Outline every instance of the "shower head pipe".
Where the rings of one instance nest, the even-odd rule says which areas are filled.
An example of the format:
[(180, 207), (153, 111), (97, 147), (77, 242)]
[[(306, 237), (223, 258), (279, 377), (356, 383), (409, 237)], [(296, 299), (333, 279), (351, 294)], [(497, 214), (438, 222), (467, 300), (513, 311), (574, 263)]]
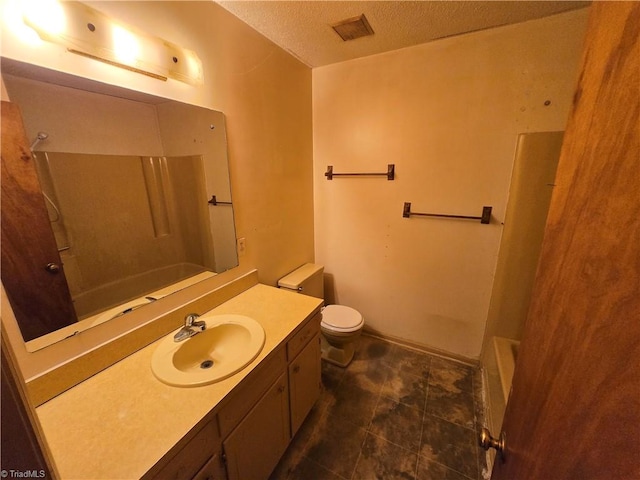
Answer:
[(32, 143), (30, 147), (30, 149), (32, 152), (37, 145), (37, 144), (44, 140), (48, 139), (49, 134), (45, 132), (39, 131), (41, 132), (38, 132), (36, 137)]

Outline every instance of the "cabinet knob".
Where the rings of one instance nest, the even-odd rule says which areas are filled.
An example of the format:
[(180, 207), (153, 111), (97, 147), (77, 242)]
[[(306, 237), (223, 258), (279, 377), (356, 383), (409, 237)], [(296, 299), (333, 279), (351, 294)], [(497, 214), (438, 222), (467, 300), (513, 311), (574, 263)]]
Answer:
[(300, 366), (296, 364), (297, 365), (294, 365), (292, 370), (294, 374), (297, 374), (300, 370)]
[(285, 386), (284, 385), (280, 385), (278, 388), (278, 392), (281, 393), (283, 393), (285, 389)]

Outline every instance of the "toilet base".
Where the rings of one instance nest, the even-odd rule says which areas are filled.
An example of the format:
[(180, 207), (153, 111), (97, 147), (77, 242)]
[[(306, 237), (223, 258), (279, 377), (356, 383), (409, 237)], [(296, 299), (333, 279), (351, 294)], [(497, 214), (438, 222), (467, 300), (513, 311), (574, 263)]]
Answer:
[(351, 362), (354, 356), (355, 350), (355, 346), (354, 342), (344, 343), (341, 348), (337, 348), (329, 344), (327, 340), (321, 335), (321, 358), (326, 361), (343, 368), (347, 367)]

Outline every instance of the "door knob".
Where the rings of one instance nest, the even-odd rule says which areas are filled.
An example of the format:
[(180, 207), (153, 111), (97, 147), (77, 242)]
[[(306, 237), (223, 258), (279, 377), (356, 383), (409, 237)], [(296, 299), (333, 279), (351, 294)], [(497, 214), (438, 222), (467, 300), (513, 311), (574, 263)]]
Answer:
[(503, 431), (498, 439), (492, 437), (490, 431), (485, 427), (483, 427), (480, 432), (479, 437), (479, 444), (484, 450), (488, 450), (493, 447), (500, 455), (504, 456), (505, 440), (505, 435)]
[(49, 263), (45, 266), (45, 270), (50, 273), (55, 274), (59, 272), (60, 271), (60, 267), (58, 264), (54, 263)]

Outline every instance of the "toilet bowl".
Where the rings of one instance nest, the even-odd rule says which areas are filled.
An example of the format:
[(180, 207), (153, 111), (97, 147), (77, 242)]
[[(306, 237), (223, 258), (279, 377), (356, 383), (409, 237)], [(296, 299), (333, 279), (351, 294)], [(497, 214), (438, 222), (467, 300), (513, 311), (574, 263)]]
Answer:
[(341, 367), (347, 367), (352, 360), (355, 352), (355, 341), (361, 334), (364, 324), (364, 318), (358, 311), (350, 307), (341, 305), (329, 305), (322, 310), (321, 332), (322, 333), (321, 344), (322, 358), (329, 362), (337, 365)]
[[(344, 368), (352, 361), (355, 351), (355, 341), (361, 334), (364, 324), (363, 316), (353, 308), (341, 305), (328, 305), (322, 309), (321, 334), (321, 355), (324, 360)], [(301, 266), (278, 281), (278, 287), (319, 298), (324, 298), (323, 274), (324, 266), (309, 263)]]

